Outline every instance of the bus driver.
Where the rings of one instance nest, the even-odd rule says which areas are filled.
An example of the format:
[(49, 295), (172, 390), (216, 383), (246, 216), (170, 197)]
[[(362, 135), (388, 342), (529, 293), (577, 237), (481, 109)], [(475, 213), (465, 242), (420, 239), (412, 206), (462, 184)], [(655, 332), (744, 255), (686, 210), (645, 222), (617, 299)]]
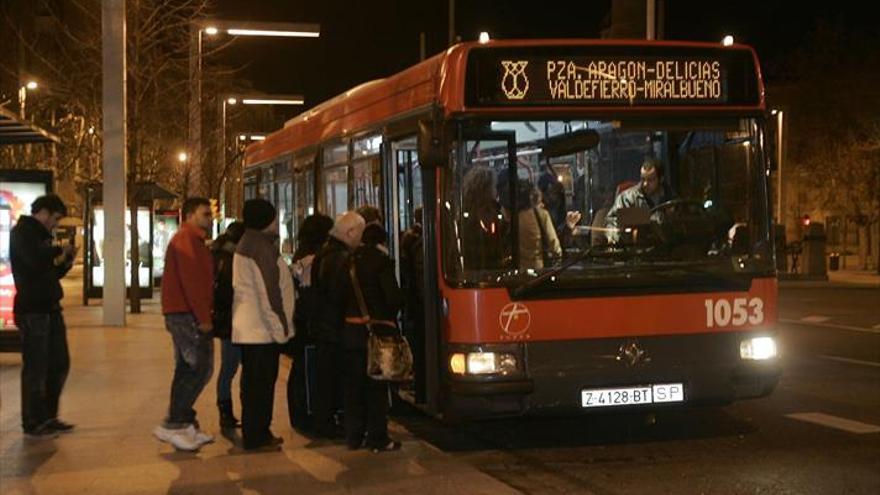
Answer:
[(620, 217), (621, 210), (625, 208), (637, 208), (649, 210), (670, 200), (672, 195), (663, 180), (664, 176), (664, 168), (662, 162), (650, 157), (645, 159), (640, 169), (640, 180), (638, 184), (631, 187), (618, 194), (606, 217), (606, 227), (610, 230), (605, 234), (610, 242), (615, 242), (619, 239)]

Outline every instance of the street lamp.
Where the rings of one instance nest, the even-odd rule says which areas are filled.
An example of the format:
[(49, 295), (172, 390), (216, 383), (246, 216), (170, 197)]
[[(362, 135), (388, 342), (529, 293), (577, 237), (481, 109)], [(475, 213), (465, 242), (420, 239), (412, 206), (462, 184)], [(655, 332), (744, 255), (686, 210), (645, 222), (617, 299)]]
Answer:
[(722, 45), (725, 46), (732, 46), (734, 43), (734, 37), (731, 35), (725, 35), (722, 40)]
[(479, 37), (478, 39), (479, 43), (484, 44), (488, 43), (490, 40), (490, 36), (488, 32), (484, 31), (479, 33)]
[(193, 154), (192, 166), (200, 173), (202, 148), (201, 144), (202, 60), (203, 52), (202, 47), (204, 34), (214, 38), (222, 32), (232, 36), (285, 37), (297, 37), (316, 38), (320, 36), (320, 25), (308, 23), (262, 22), (216, 21), (199, 21), (191, 24), (191, 35), (189, 61), (191, 95), (189, 108), (190, 122), (190, 148)]
[(177, 157), (179, 162), (182, 163), (183, 163), (187, 162), (188, 158), (188, 153), (181, 151), (183, 152), (179, 152)]
[(304, 101), (303, 97), (298, 95), (277, 95), (279, 96), (267, 97), (260, 96), (250, 97), (242, 97), (241, 102), (246, 105), (303, 105)]

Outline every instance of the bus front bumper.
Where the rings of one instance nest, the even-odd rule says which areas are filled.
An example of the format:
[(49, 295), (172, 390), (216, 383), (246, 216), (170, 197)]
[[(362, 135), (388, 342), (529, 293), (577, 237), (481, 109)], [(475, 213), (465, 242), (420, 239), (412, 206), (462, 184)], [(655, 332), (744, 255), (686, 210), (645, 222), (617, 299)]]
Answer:
[[(509, 416), (573, 415), (620, 411), (650, 410), (708, 405), (724, 405), (738, 400), (768, 396), (776, 388), (782, 373), (779, 357), (762, 360), (746, 360), (740, 354), (741, 341), (755, 336), (755, 332), (739, 333), (603, 339), (551, 342), (534, 342), (523, 345), (524, 374), (519, 378), (478, 380), (472, 377), (465, 379), (447, 378), (444, 415), (455, 419)], [(659, 384), (682, 384), (683, 399), (675, 402), (584, 407), (584, 391), (654, 386)], [(639, 359), (630, 358), (639, 353)]]

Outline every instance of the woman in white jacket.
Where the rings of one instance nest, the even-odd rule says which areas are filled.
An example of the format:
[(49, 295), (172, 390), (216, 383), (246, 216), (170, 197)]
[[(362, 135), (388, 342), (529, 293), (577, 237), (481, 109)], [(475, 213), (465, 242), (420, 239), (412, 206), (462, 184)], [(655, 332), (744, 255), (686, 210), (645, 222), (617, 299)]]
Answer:
[(294, 336), (293, 318), (295, 301), (293, 280), (289, 270), (279, 253), (277, 211), (271, 203), (260, 198), (244, 202), (243, 217), (246, 230), (236, 249), (233, 262), (233, 303), (232, 342), (240, 346), (242, 351), (241, 401), (242, 405), (242, 439), (245, 450), (276, 448), (283, 441), (271, 433), (270, 429), (281, 346)]

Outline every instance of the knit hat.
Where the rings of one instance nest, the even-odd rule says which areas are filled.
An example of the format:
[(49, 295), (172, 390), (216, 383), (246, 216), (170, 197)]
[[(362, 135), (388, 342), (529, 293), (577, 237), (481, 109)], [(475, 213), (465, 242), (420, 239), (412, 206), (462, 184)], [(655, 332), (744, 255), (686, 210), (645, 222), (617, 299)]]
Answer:
[(276, 209), (269, 201), (262, 199), (251, 199), (244, 202), (242, 213), (245, 227), (249, 229), (262, 230), (269, 226), (275, 219), (277, 215)]

